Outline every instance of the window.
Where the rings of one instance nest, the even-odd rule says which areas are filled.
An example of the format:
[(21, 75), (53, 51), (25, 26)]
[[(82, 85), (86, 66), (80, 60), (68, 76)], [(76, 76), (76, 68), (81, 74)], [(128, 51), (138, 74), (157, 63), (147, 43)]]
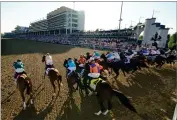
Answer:
[(77, 24), (72, 24), (72, 27), (77, 27)]

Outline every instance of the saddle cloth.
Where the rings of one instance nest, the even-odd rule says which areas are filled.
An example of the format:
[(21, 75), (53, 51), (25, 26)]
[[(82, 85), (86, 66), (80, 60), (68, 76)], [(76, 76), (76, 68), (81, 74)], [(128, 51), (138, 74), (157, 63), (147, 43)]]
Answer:
[(25, 74), (21, 74), (17, 76), (17, 79), (20, 77), (24, 78), (26, 81), (27, 82), (27, 86), (30, 87), (30, 86), (29, 82), (30, 83), (29, 79), (26, 80), (27, 77), (27, 75)]
[(46, 73), (48, 76), (48, 72), (51, 70), (53, 70), (58, 73), (60, 72), (56, 69), (54, 68), (53, 68), (47, 68)]
[(103, 79), (99, 78), (93, 78), (90, 83), (90, 87), (95, 91), (96, 89), (97, 83), (101, 81), (101, 82), (105, 82)]
[(27, 75), (25, 74), (21, 74), (17, 76), (17, 80), (20, 76), (21, 77), (25, 79), (27, 78)]

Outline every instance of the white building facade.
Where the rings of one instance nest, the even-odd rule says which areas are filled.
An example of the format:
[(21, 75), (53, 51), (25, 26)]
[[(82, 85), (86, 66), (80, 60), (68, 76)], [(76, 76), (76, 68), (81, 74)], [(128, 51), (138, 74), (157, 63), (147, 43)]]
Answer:
[(146, 19), (145, 24), (143, 39), (142, 44), (147, 45), (152, 45), (153, 41), (151, 40), (153, 36), (154, 37), (157, 31), (158, 35), (158, 37), (161, 36), (161, 40), (156, 42), (158, 43), (158, 47), (162, 48), (166, 48), (165, 47), (167, 40), (167, 39), (169, 28), (165, 28), (165, 25), (160, 25), (160, 23), (155, 23), (156, 18), (152, 18), (150, 19)]
[(51, 34), (59, 34), (65, 32), (66, 34), (71, 33), (73, 33), (75, 31), (84, 31), (85, 27), (85, 12), (83, 11), (77, 11), (63, 6), (47, 14), (47, 19), (41, 20), (30, 24), (30, 29), (32, 32), (45, 31), (49, 31), (53, 33)]

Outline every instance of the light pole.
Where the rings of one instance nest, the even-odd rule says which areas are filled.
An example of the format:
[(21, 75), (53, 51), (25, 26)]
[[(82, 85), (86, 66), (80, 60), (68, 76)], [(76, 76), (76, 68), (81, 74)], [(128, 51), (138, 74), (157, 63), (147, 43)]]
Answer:
[(136, 22), (131, 20), (131, 26), (129, 27), (133, 27), (132, 24), (134, 22)]
[(145, 18), (141, 16), (140, 15), (139, 22), (140, 23), (141, 18)]
[(125, 24), (125, 28), (126, 30), (126, 25), (128, 24)]
[(156, 13), (159, 12), (161, 11), (159, 11), (153, 10), (152, 19), (154, 16), (155, 11)]
[(123, 5), (123, 1), (122, 1), (120, 14), (119, 25), (118, 35), (119, 37), (120, 31), (120, 27), (122, 19), (121, 17), (122, 15), (122, 11)]

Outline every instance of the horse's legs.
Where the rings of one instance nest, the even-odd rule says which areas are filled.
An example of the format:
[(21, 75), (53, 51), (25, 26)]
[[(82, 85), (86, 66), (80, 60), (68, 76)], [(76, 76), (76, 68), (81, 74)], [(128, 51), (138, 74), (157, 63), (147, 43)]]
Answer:
[(45, 80), (46, 71), (44, 73), (44, 77), (43, 77)]
[(121, 69), (122, 73), (123, 71), (124, 77), (126, 77), (125, 71), (122, 67)]
[(20, 94), (22, 98), (23, 102), (23, 109), (25, 110), (26, 109), (26, 105), (24, 93), (23, 91), (20, 91)]
[(84, 86), (86, 95), (90, 94), (89, 93), (87, 83), (87, 78), (84, 78), (83, 81)]
[(62, 81), (62, 77), (63, 76), (59, 75), (57, 81), (59, 90), (60, 92), (60, 86), (63, 86)]
[(29, 83), (30, 81), (29, 85), (30, 83), (29, 88), (30, 86), (29, 90), (30, 88), (29, 92), (30, 98), (30, 103), (33, 104), (33, 99), (32, 88), (32, 84), (30, 79)]
[(132, 75), (138, 68), (137, 67), (133, 67)]
[(111, 110), (112, 109), (112, 105), (111, 100), (108, 100), (108, 110)]
[(53, 87), (54, 91), (53, 96), (57, 95), (56, 94), (56, 88), (54, 82), (55, 81), (50, 79), (50, 81)]
[(119, 69), (115, 68), (113, 68), (113, 70), (116, 74), (115, 78), (116, 80), (119, 75)]
[(33, 96), (31, 92), (30, 95), (30, 103), (33, 104)]
[[(98, 100), (101, 110), (96, 113), (95, 114), (95, 115), (99, 115), (105, 111), (105, 108), (103, 102), (100, 100)], [(99, 99), (99, 98), (98, 97), (98, 99)], [(106, 112), (106, 114), (107, 114), (107, 113)]]

